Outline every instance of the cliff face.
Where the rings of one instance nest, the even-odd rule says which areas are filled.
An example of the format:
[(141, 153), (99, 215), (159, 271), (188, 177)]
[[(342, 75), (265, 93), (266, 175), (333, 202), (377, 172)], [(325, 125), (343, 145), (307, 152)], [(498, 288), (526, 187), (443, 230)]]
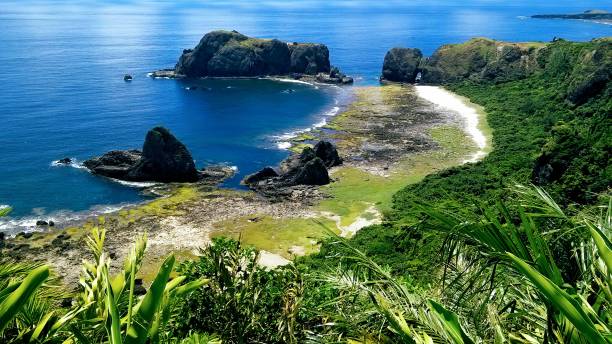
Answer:
[(603, 90), (611, 78), (612, 68), (612, 41), (608, 39), (595, 40), (588, 45), (560, 40), (550, 43), (510, 43), (481, 38), (475, 38), (461, 44), (445, 45), (436, 50), (431, 57), (423, 58), (418, 49), (394, 48), (390, 50), (384, 60), (382, 75), (384, 80), (414, 83), (417, 73), (421, 73), (420, 82), (431, 84), (447, 84), (468, 80), (478, 82), (492, 82), (497, 83), (521, 79), (536, 73), (558, 73), (563, 70), (567, 86), (566, 98), (574, 103), (580, 103), (586, 98)]
[(329, 52), (327, 47), (323, 44), (301, 43), (287, 43), (274, 39), (269, 40), (263, 39), (250, 38), (235, 31), (214, 31), (205, 35), (194, 49), (189, 49), (184, 51), (175, 67), (174, 72), (178, 75), (190, 77), (217, 76), (244, 76), (277, 75), (296, 73), (313, 75), (330, 72)]

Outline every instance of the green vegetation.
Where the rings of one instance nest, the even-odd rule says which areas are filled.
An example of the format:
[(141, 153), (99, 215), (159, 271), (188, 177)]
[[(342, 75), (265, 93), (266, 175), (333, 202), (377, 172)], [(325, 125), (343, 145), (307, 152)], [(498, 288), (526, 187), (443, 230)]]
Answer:
[[(612, 210), (610, 153), (612, 149), (612, 89), (601, 72), (609, 73), (610, 41), (600, 40), (587, 43), (556, 42), (542, 48), (539, 71), (523, 79), (494, 84), (459, 83), (447, 87), (484, 106), (493, 135), (493, 150), (482, 162), (450, 168), (430, 175), (438, 168), (455, 164), (469, 148), (455, 128), (436, 128), (431, 133), (444, 149), (432, 155), (414, 155), (388, 177), (376, 176), (352, 169), (337, 169), (335, 182), (326, 189), (335, 197), (319, 205), (341, 215), (341, 227), (373, 205), (386, 213), (382, 224), (364, 229), (348, 240), (337, 236), (336, 222), (328, 218), (289, 220), (281, 225), (274, 217), (233, 219), (221, 224), (222, 232), (240, 240), (217, 238), (193, 259), (188, 259), (175, 270), (173, 256), (166, 258), (146, 289), (137, 294), (136, 277), (142, 265), (147, 240), (138, 239), (122, 268), (112, 275), (110, 261), (103, 249), (105, 232), (92, 225), (88, 241), (94, 260), (85, 262), (78, 292), (66, 292), (45, 265), (0, 261), (0, 342), (12, 343), (284, 343), (612, 343)], [(284, 251), (293, 240), (304, 240), (304, 245), (321, 246), (319, 253), (297, 259), (293, 265), (270, 270), (257, 265), (261, 254), (244, 241)], [(180, 200), (192, 200), (199, 191), (185, 188), (177, 198), (168, 197), (135, 212), (121, 215), (126, 221), (146, 215), (181, 213)], [(259, 243), (256, 233), (264, 229), (271, 239)], [(322, 242), (315, 241), (323, 232), (330, 236)]]

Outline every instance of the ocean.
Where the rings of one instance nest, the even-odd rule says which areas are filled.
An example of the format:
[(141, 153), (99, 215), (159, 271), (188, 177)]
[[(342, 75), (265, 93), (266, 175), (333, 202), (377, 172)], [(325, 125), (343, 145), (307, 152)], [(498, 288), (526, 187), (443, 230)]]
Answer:
[[(113, 149), (140, 148), (148, 129), (158, 125), (166, 126), (189, 148), (198, 166), (221, 164), (237, 167), (237, 175), (225, 183), (226, 187), (238, 188), (241, 177), (268, 165), (275, 165), (289, 154), (282, 141), (293, 133), (323, 124), (350, 98), (351, 87), (318, 86), (284, 81), (232, 79), (188, 81), (147, 78), (147, 72), (173, 66), (184, 48), (192, 48), (206, 32), (217, 29), (237, 30), (249, 36), (304, 42), (320, 42), (329, 46), (332, 63), (356, 79), (356, 86), (377, 85), (385, 51), (394, 46), (418, 47), (428, 56), (441, 44), (461, 42), (476, 36), (512, 41), (549, 41), (556, 37), (582, 41), (611, 34), (612, 26), (580, 21), (528, 19), (528, 15), (546, 13), (572, 13), (594, 8), (612, 10), (608, 1), (505, 2), (506, 1), (415, 1), (411, 2), (319, 1), (210, 1), (204, 2), (180, 1), (3, 1), (0, 5), (0, 150), (0, 205), (14, 208), (10, 216), (0, 220), (0, 231), (14, 232), (32, 227), (37, 219), (53, 219), (57, 222), (97, 212), (103, 212), (146, 199), (139, 188), (92, 175), (78, 166), (78, 162)], [(70, 167), (53, 165), (54, 161), (65, 157), (73, 158), (77, 163)], [(135, 77), (130, 83), (122, 80), (127, 72)], [(185, 89), (196, 84), (197, 90)]]

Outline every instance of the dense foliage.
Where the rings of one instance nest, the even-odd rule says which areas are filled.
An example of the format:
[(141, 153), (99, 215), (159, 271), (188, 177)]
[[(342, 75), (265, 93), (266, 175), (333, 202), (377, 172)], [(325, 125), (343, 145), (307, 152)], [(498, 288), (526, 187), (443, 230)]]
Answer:
[(205, 279), (209, 281), (207, 286), (194, 292), (184, 300), (177, 318), (176, 332), (185, 333), (193, 329), (209, 333), (218, 333), (225, 342), (234, 343), (260, 342), (265, 343), (295, 343), (301, 331), (296, 322), (303, 292), (302, 278), (295, 269), (282, 267), (273, 270), (258, 266), (259, 252), (250, 247), (242, 247), (238, 241), (224, 238), (216, 238), (210, 246), (202, 250), (198, 260), (184, 262), (178, 270), (189, 280)]
[(62, 290), (47, 266), (0, 261), (0, 343), (220, 343), (336, 343), (340, 342), (427, 343), (612, 343), (612, 214), (610, 196), (612, 137), (612, 87), (608, 84), (611, 58), (609, 39), (586, 43), (555, 42), (544, 48), (538, 72), (523, 79), (494, 84), (461, 83), (447, 86), (485, 107), (493, 134), (494, 149), (483, 161), (445, 170), (396, 193), (393, 212), (379, 225), (362, 230), (350, 241), (333, 236), (323, 243), (320, 253), (298, 260), (294, 266), (269, 269), (259, 266), (260, 253), (233, 240), (220, 238), (201, 250), (198, 258), (174, 268), (174, 257), (167, 257), (148, 289), (139, 294), (135, 284), (146, 246), (146, 237), (137, 240), (122, 269), (111, 275), (110, 261), (103, 249), (105, 231), (94, 229), (88, 241), (94, 260), (84, 262), (80, 288), (74, 295)]
[[(379, 263), (391, 266), (396, 273), (409, 274), (419, 280), (429, 281), (440, 260), (437, 254), (442, 243), (440, 235), (419, 224), (420, 219), (414, 211), (414, 203), (427, 202), (441, 209), (453, 209), (467, 216), (477, 216), (483, 206), (492, 206), (501, 200), (509, 200), (508, 186), (518, 183), (526, 185), (532, 183), (544, 187), (562, 206), (571, 208), (574, 204), (597, 204), (600, 196), (609, 190), (612, 179), (612, 84), (599, 82), (601, 69), (611, 65), (612, 55), (611, 41), (605, 40), (582, 43), (560, 41), (549, 44), (541, 58), (547, 57), (542, 70), (524, 79), (495, 84), (465, 82), (447, 85), (452, 90), (485, 107), (489, 124), (493, 131), (493, 150), (482, 162), (459, 166), (426, 177), (422, 182), (408, 186), (394, 196), (394, 210), (384, 224), (360, 231), (351, 242)], [(578, 93), (583, 90), (580, 102), (572, 102), (570, 95)], [(597, 92), (591, 87), (591, 93), (584, 91), (589, 82), (597, 86)]]

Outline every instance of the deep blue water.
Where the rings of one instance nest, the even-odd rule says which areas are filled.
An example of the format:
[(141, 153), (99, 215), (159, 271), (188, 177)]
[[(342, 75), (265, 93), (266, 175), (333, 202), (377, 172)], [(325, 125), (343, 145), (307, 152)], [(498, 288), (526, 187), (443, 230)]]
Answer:
[[(258, 37), (275, 37), (283, 40), (320, 42), (329, 45), (333, 64), (357, 78), (357, 84), (376, 84), (385, 52), (393, 46), (419, 47), (428, 55), (441, 44), (460, 42), (475, 36), (484, 36), (508, 41), (551, 40), (554, 36), (579, 41), (611, 34), (611, 26), (578, 21), (524, 19), (531, 14), (578, 12), (593, 8), (612, 10), (608, 1), (503, 2), (490, 0), (451, 2), (414, 1), (409, 3), (389, 1), (371, 4), (352, 1), (328, 2), (319, 1), (291, 2), (282, 1), (250, 2), (209, 1), (204, 3), (161, 1), (156, 2), (134, 1), (91, 2), (1, 1), (0, 13), (0, 204), (13, 206), (12, 220), (32, 216), (46, 218), (59, 211), (85, 211), (96, 207), (142, 200), (138, 189), (93, 176), (81, 169), (51, 166), (52, 161), (67, 156), (82, 160), (112, 149), (139, 148), (147, 130), (156, 125), (165, 125), (187, 145), (199, 166), (209, 163), (225, 163), (239, 168), (239, 175), (227, 184), (236, 187), (240, 177), (267, 165), (277, 163), (288, 154), (276, 146), (275, 136), (309, 127), (318, 122), (342, 100), (348, 90), (262, 80), (203, 80), (198, 90), (186, 91), (184, 82), (172, 80), (154, 80), (146, 77), (146, 72), (173, 65), (183, 49), (193, 47), (204, 33), (214, 29), (235, 29), (245, 34)], [(131, 73), (136, 78), (128, 84), (122, 80), (123, 73)]]

